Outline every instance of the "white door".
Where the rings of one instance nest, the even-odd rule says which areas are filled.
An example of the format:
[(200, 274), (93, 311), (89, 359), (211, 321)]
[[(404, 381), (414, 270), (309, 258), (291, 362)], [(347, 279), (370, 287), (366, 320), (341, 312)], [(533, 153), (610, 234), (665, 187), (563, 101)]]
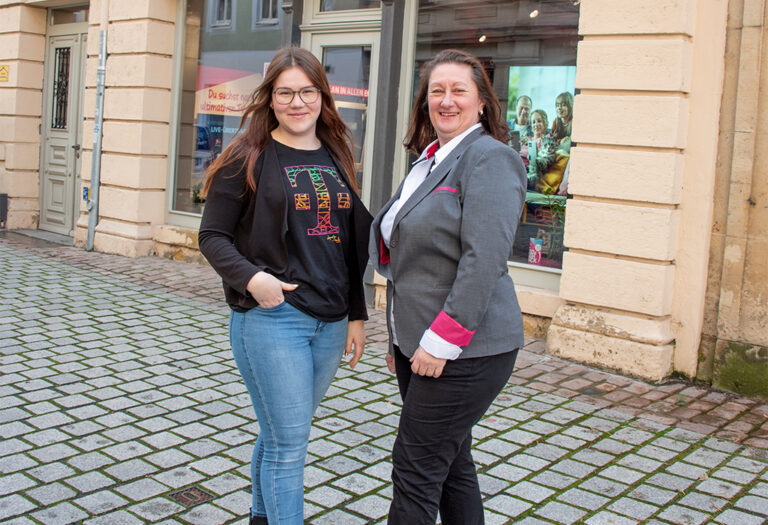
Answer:
[(310, 39), (309, 48), (324, 65), (336, 106), (342, 118), (350, 129), (354, 143), (353, 153), (363, 202), (367, 205), (370, 200), (371, 152), (375, 115), (375, 99), (380, 33), (376, 31), (356, 31), (347, 33), (313, 34), (303, 35), (305, 39)]
[(86, 48), (86, 34), (48, 36), (41, 134), (40, 191), (40, 229), (71, 236), (79, 213), (79, 199), (76, 193), (80, 187), (80, 155), (82, 147), (82, 105)]

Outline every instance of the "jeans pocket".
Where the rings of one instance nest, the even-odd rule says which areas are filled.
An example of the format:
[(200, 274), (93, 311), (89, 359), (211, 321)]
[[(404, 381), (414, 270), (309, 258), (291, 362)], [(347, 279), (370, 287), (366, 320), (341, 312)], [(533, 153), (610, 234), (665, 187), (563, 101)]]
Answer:
[(274, 306), (267, 307), (259, 305), (258, 305), (254, 308), (259, 311), (266, 312), (276, 311), (281, 309), (287, 304), (285, 300), (282, 301), (282, 302)]

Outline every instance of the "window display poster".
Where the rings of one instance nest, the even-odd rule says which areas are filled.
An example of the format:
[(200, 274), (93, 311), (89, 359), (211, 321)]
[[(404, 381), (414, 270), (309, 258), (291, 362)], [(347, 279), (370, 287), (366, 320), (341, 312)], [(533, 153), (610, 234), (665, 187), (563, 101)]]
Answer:
[(562, 268), (563, 240), (570, 156), (573, 109), (573, 98), (576, 66), (519, 66), (510, 68), (507, 120), (511, 131), (510, 146), (519, 152), (527, 170), (527, 195), (520, 226), (514, 247), (512, 260), (532, 264), (557, 268)]

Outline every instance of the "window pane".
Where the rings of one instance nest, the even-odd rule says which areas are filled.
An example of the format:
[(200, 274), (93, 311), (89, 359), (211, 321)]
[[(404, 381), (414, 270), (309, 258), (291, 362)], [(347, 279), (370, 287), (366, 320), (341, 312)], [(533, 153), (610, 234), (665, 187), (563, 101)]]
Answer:
[(380, 8), (380, 0), (323, 0), (321, 7), (321, 11), (335, 11), (359, 9)]
[(237, 133), (241, 117), (252, 93), (262, 80), (264, 71), (281, 42), (281, 29), (277, 26), (259, 27), (256, 39), (250, 23), (255, 2), (237, 2), (237, 15), (245, 17), (248, 22), (238, 24), (236, 15), (231, 19), (233, 30), (224, 32), (207, 29), (211, 25), (203, 19), (207, 3), (203, 0), (188, 0), (185, 31), (185, 51), (182, 82), (177, 160), (173, 210), (202, 213), (202, 203), (199, 196), (205, 170)]
[(333, 97), (340, 115), (351, 131), (353, 140), (353, 153), (358, 181), (361, 189), (367, 181), (362, 180), (363, 149), (366, 131), (367, 111), (369, 100), (368, 94), (371, 62), (371, 46), (340, 46), (338, 47), (324, 47), (323, 61)]
[[(492, 81), (511, 130), (509, 146), (519, 152), (528, 170), (528, 190), (511, 260), (535, 265), (562, 268), (563, 238), (571, 141), (570, 137), (575, 73), (579, 3), (572, 0), (487, 0), (468, 6), (449, 0), (420, 1), (418, 23), (416, 77), (420, 65), (443, 49), (458, 48), (472, 53), (482, 61)], [(418, 88), (418, 77), (413, 90)]]
[(51, 14), (51, 21), (53, 25), (72, 23), (87, 22), (88, 18), (89, 10), (88, 6), (77, 6), (75, 7), (68, 7), (52, 9)]

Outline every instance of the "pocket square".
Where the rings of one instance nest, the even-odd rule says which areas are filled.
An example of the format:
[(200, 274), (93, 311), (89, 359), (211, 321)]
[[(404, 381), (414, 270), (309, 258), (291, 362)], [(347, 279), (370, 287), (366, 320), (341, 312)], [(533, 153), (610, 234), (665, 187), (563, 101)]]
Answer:
[(452, 193), (457, 193), (457, 189), (445, 186), (440, 186), (442, 187), (438, 187), (432, 192), (435, 193), (436, 193), (440, 191), (448, 191)]

